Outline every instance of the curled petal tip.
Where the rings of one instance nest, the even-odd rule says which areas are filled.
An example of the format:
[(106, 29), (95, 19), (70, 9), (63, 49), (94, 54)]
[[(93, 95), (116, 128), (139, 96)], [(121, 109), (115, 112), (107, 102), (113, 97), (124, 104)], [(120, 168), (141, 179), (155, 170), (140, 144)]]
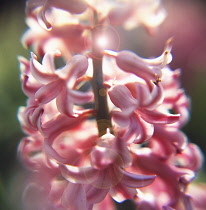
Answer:
[(189, 184), (196, 176), (196, 174), (192, 171), (188, 171), (188, 173), (181, 176), (179, 180), (179, 182), (185, 184)]
[(167, 41), (166, 44), (167, 47), (172, 48), (172, 44), (173, 44), (174, 37), (170, 37)]
[(104, 53), (103, 51), (104, 55), (113, 56), (111, 57), (116, 57), (118, 53), (114, 51), (110, 50), (104, 50)]
[(61, 56), (62, 54), (60, 50), (58, 49), (55, 50), (55, 55), (57, 56)]
[(42, 10), (38, 15), (37, 17), (38, 21), (42, 28), (43, 28), (48, 31), (51, 31), (52, 30), (52, 26), (48, 21), (45, 15), (45, 12), (42, 8)]
[(123, 175), (122, 181), (126, 186), (131, 187), (139, 188), (144, 187), (148, 185), (152, 184), (156, 177), (156, 175), (139, 175), (130, 173), (123, 170), (124, 177)]
[(21, 62), (24, 60), (24, 57), (19, 55), (18, 54), (17, 59), (20, 63)]
[(33, 59), (37, 60), (37, 56), (32, 52), (30, 54), (32, 59)]

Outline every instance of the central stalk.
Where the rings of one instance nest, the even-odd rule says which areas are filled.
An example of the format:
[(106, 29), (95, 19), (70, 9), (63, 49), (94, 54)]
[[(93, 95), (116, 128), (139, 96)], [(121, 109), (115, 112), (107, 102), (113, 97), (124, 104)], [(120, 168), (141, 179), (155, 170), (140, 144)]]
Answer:
[[(102, 62), (103, 56), (102, 51), (104, 50), (100, 47), (99, 49), (98, 43), (97, 41), (104, 31), (100, 29), (102, 28), (100, 27), (95, 27), (92, 31), (92, 49), (93, 69), (93, 75), (92, 84), (94, 95), (94, 101), (96, 114), (96, 118), (99, 135), (100, 136), (106, 134), (108, 127), (112, 132), (112, 128), (111, 119), (108, 107), (107, 98), (107, 90), (103, 83), (104, 82), (102, 68)], [(97, 17), (96, 20), (97, 22)]]

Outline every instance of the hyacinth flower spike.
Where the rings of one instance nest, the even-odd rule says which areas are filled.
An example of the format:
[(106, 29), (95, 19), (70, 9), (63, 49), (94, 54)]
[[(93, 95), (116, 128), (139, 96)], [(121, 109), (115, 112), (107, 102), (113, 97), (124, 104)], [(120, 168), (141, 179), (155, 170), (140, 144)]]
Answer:
[(23, 36), (22, 41), (24, 45), (33, 49), (30, 60), (19, 56), (21, 75), (22, 88), (28, 99), (25, 107), (19, 107), (18, 118), (26, 136), (21, 141), (18, 148), (18, 155), (23, 164), (29, 171), (23, 196), (24, 202), (23, 206), (25, 210), (100, 210), (107, 209), (116, 210), (115, 203), (121, 205), (126, 200), (132, 205), (131, 210), (135, 209), (168, 210), (174, 209), (179, 210), (203, 209), (204, 202), (198, 203), (196, 197), (191, 192), (191, 183), (195, 178), (202, 165), (203, 159), (200, 149), (196, 145), (189, 142), (187, 137), (181, 129), (189, 119), (190, 100), (181, 86), (179, 78), (180, 70), (171, 70), (169, 64), (172, 59), (172, 39), (168, 39), (162, 54), (155, 58), (143, 58), (134, 52), (127, 50), (118, 50), (121, 45), (118, 32), (121, 25), (125, 31), (143, 25), (151, 35), (167, 15), (160, 0), (135, 1), (117, 0), (112, 1), (92, 0), (27, 0), (26, 9), (27, 23), (30, 27)]
[(53, 0), (41, 0), (43, 1), (37, 0), (28, 0), (27, 2), (26, 11), (27, 15), (31, 15), (32, 13), (37, 11), (37, 15), (39, 18), (40, 24), (41, 22), (43, 26), (48, 29), (51, 29), (52, 26), (51, 25), (48, 21), (46, 17), (46, 11), (52, 8), (56, 8), (61, 9), (73, 14), (79, 14), (83, 12), (87, 9), (87, 3), (83, 0), (68, 0), (70, 1), (62, 0), (57, 1)]

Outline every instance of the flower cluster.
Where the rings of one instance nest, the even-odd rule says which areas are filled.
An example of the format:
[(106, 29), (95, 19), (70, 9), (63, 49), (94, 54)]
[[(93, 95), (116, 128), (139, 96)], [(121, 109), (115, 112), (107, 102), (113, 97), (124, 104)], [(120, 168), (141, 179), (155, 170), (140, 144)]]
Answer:
[(130, 51), (118, 50), (118, 36), (114, 26), (122, 24), (126, 29), (136, 27), (141, 24), (151, 32), (163, 21), (166, 13), (159, 0), (136, 1), (88, 0), (28, 0), (26, 9), (29, 28), (22, 38), (24, 45), (33, 47), (35, 53), (31, 53), (30, 60), (19, 56), (21, 75), (22, 89), (28, 98), (26, 106), (19, 109), (18, 117), (23, 130), (27, 136), (21, 140), (18, 150), (21, 160), (30, 171), (29, 182), (24, 192), (24, 205), (26, 210), (34, 209), (43, 210), (67, 210), (115, 209), (113, 200), (120, 203), (128, 199), (133, 200), (135, 206), (139, 209), (191, 209), (194, 204), (191, 193), (187, 191), (188, 186), (195, 177), (202, 165), (202, 156), (198, 146), (188, 142), (186, 135), (179, 129), (188, 121), (190, 101), (179, 84), (180, 70), (171, 70), (168, 65), (172, 58), (171, 54), (172, 40), (168, 40), (161, 56), (151, 59), (145, 59)]

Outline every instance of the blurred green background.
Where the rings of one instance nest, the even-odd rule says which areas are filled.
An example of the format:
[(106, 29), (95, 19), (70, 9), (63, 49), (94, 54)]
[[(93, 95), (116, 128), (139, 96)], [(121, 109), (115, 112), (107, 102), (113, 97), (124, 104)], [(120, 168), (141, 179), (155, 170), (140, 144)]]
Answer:
[[(168, 17), (155, 36), (151, 37), (141, 28), (124, 35), (124, 40), (134, 40), (133, 44), (129, 44), (123, 40), (121, 48), (131, 49), (143, 56), (158, 56), (162, 52), (165, 42), (169, 37), (174, 36), (173, 59), (171, 66), (173, 69), (178, 68), (182, 68), (182, 82), (187, 94), (191, 97), (192, 103), (191, 119), (184, 130), (190, 140), (198, 145), (205, 154), (206, 148), (206, 39), (206, 5), (205, 1), (188, 0), (169, 0), (163, 1), (168, 12)], [(13, 0), (0, 2), (0, 94), (0, 209), (5, 210), (21, 210), (21, 192), (26, 174), (21, 172), (21, 165), (18, 160), (16, 151), (18, 143), (23, 136), (16, 115), (18, 107), (24, 105), (26, 98), (22, 92), (19, 80), (19, 71), (17, 57), (19, 55), (29, 57), (29, 51), (24, 49), (21, 45), (20, 41), (20, 37), (27, 27), (24, 20), (25, 16), (24, 10), (25, 0)], [(203, 171), (198, 178), (206, 182)]]
[(25, 30), (26, 26), (24, 22), (24, 0), (20, 1), (1, 1), (0, 12), (0, 209), (5, 210), (12, 210), (17, 209), (21, 210), (20, 204), (21, 196), (20, 194), (22, 185), (20, 185), (24, 175), (20, 175), (20, 165), (17, 159), (17, 146), (23, 135), (20, 128), (16, 115), (18, 107), (25, 104), (25, 98), (21, 90), (21, 85), (19, 81), (19, 70), (18, 66), (17, 55), (25, 55), (29, 54), (22, 47), (20, 41), (21, 34)]

